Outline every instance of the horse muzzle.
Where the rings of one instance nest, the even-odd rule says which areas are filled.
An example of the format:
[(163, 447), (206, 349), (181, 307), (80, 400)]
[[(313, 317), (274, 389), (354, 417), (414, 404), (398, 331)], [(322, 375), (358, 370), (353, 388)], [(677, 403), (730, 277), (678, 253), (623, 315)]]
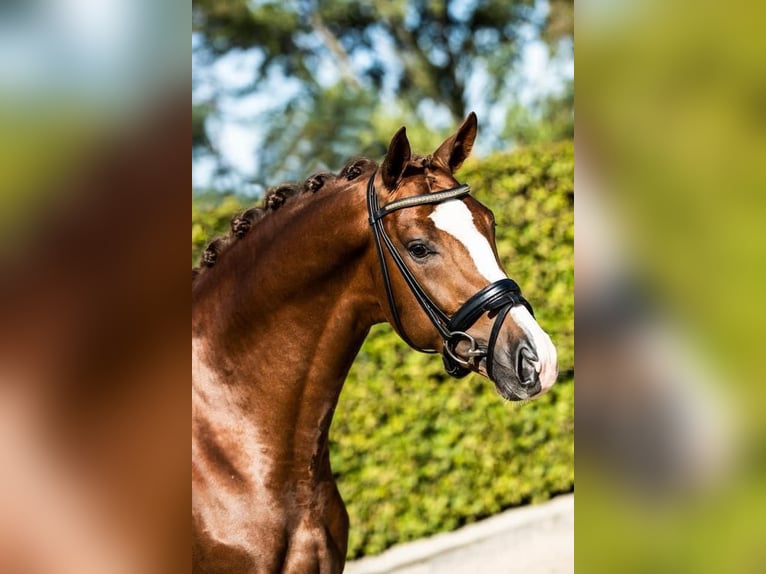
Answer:
[[(453, 336), (445, 342), (443, 356), (445, 368), (452, 377), (461, 378), (473, 370), (485, 375), (494, 382), (499, 394), (508, 400), (523, 400), (538, 397), (551, 388), (557, 378), (557, 360), (555, 348), (549, 336), (540, 327), (534, 318), (528, 303), (519, 295), (514, 301), (497, 299), (488, 308), (484, 305), (482, 310), (492, 322), (488, 335), (480, 338), (463, 331), (453, 332)], [(476, 312), (469, 319), (476, 321)], [(479, 342), (482, 338), (487, 343)]]
[(556, 349), (547, 333), (546, 334), (525, 307), (515, 307), (510, 310), (509, 324), (503, 329), (502, 343), (495, 345), (493, 355), (488, 358), (488, 373), (500, 394), (508, 400), (524, 400), (540, 396), (549, 390), (555, 382), (558, 372)]

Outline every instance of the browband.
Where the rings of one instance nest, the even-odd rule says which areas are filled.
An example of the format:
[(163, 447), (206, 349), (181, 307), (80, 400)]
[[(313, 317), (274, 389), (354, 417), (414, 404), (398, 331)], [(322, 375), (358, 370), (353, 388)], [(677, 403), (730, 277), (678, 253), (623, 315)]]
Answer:
[(440, 203), (450, 199), (462, 197), (470, 193), (470, 185), (464, 184), (457, 187), (442, 191), (404, 198), (389, 203), (378, 209), (370, 214), (370, 223), (374, 223), (389, 214), (400, 209), (423, 205), (427, 204)]

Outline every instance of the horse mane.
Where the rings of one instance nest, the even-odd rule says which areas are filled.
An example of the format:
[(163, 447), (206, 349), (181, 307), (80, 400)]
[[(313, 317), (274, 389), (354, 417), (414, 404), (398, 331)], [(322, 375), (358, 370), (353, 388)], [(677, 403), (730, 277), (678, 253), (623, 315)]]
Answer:
[(215, 238), (208, 243), (201, 255), (199, 266), (192, 269), (192, 285), (201, 276), (212, 268), (232, 245), (246, 237), (253, 227), (298, 197), (308, 195), (312, 196), (324, 188), (330, 187), (338, 181), (353, 181), (365, 173), (377, 168), (377, 163), (372, 160), (362, 157), (352, 159), (336, 174), (329, 172), (319, 172), (310, 176), (302, 183), (283, 183), (268, 189), (260, 206), (252, 207), (234, 216), (231, 221), (229, 234)]

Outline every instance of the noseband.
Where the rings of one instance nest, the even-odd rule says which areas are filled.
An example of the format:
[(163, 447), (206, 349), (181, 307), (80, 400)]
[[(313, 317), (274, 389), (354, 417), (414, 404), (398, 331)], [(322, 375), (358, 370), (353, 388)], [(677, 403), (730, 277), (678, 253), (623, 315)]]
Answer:
[[(401, 322), (392, 288), (388, 267), (383, 249), (384, 245), (413, 295), (443, 339), (443, 358), (446, 372), (457, 379), (469, 374), (472, 362), (486, 358), (488, 376), (493, 379), (494, 349), (500, 329), (512, 306), (523, 305), (533, 314), (532, 307), (523, 297), (517, 283), (511, 279), (505, 278), (489, 284), (471, 297), (450, 317), (434, 303), (409, 269), (384, 228), (382, 219), (396, 210), (429, 204), (435, 204), (463, 197), (470, 193), (470, 187), (464, 184), (451, 189), (409, 197), (394, 201), (380, 207), (374, 184), (375, 172), (368, 181), (367, 192), (367, 204), (369, 220), (372, 230), (388, 301), (395, 327), (398, 333), (409, 346), (424, 353), (439, 353), (433, 349), (425, 349), (415, 345), (407, 335)], [(480, 345), (467, 332), (484, 313), (496, 314), (487, 346)], [(465, 353), (467, 360), (457, 354), (456, 347), (460, 341), (466, 341), (470, 347)]]

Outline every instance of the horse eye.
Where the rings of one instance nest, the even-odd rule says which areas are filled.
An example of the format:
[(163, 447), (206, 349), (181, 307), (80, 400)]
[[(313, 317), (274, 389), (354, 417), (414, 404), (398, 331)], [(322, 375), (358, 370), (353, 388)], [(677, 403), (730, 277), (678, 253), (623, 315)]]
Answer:
[(408, 250), (410, 254), (414, 257), (418, 259), (422, 259), (428, 256), (431, 252), (429, 248), (425, 244), (421, 243), (413, 243), (408, 246)]

